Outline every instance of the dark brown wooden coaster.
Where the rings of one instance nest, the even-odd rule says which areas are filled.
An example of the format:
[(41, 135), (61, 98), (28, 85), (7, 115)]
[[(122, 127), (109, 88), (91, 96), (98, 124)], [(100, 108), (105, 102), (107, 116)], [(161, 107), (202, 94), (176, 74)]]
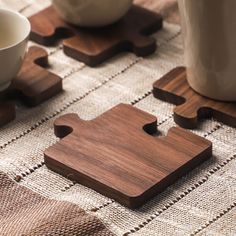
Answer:
[(210, 99), (202, 96), (195, 92), (188, 84), (186, 78), (186, 69), (183, 67), (179, 67), (174, 69), (168, 73), (160, 79), (155, 82), (153, 86), (153, 95), (157, 98), (174, 104), (178, 106), (174, 109), (174, 119), (176, 123), (182, 127), (191, 129), (197, 127), (199, 120), (212, 117), (221, 122), (232, 127), (236, 127), (236, 103), (232, 102), (222, 102)]
[(44, 45), (51, 45), (56, 43), (60, 38), (68, 38), (63, 40), (64, 52), (69, 56), (80, 61), (81, 61), (90, 66), (95, 66), (117, 54), (124, 51), (132, 51), (138, 56), (145, 56), (153, 53), (156, 49), (156, 43), (155, 39), (148, 36), (162, 28), (162, 19), (160, 15), (143, 8), (137, 6), (133, 6), (126, 16), (122, 18), (119, 22), (109, 26), (101, 28), (80, 28), (66, 23), (60, 18), (52, 6), (36, 14), (29, 18), (32, 27), (31, 36), (31, 40)]
[(31, 47), (28, 52), (24, 61), (22, 68), (19, 73), (17, 77), (13, 81), (10, 87), (6, 90), (0, 94), (1, 99), (0, 108), (0, 126), (4, 125), (11, 121), (15, 118), (15, 107), (13, 103), (9, 103), (10, 100), (15, 99), (19, 99), (23, 101), (26, 105), (31, 106), (35, 106), (41, 103), (62, 91), (62, 79), (58, 76), (50, 72), (45, 69), (48, 65), (48, 56), (47, 52), (43, 49), (38, 47)]
[(68, 178), (93, 189), (105, 195), (114, 199), (128, 207), (133, 208), (139, 207), (152, 197), (163, 190), (172, 183), (211, 156), (212, 152), (212, 146), (211, 142), (207, 140), (181, 128), (171, 128), (167, 136), (159, 138), (150, 135), (157, 132), (157, 121), (155, 117), (130, 105), (120, 104), (93, 120), (89, 121), (82, 120), (75, 114), (68, 114), (61, 117), (56, 120), (54, 126), (56, 136), (62, 139), (44, 152), (46, 166)]

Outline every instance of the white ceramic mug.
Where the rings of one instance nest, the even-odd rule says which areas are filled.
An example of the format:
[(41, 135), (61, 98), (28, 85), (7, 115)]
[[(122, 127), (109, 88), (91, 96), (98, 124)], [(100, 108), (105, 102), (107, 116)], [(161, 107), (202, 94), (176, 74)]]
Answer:
[(30, 24), (27, 18), (16, 12), (4, 9), (0, 9), (0, 91), (5, 90), (10, 84), (12, 79), (16, 76), (20, 69), (22, 65), (24, 58), (26, 50), (28, 38), (30, 33), (30, 28), (31, 30)]
[(131, 6), (133, 0), (52, 0), (53, 5), (59, 14), (64, 20), (68, 22), (79, 26), (90, 27), (98, 27), (108, 25), (113, 23), (117, 21), (125, 15)]
[(236, 0), (178, 0), (181, 15), (184, 40), (185, 54), (185, 60), (187, 68), (187, 77), (189, 84), (194, 90), (203, 95), (215, 99), (225, 101), (236, 101)]

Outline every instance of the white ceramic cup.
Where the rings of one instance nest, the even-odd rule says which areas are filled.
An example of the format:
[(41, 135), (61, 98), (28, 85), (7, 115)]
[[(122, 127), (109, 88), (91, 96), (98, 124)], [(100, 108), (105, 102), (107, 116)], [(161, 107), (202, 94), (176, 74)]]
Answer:
[(117, 21), (125, 15), (130, 8), (132, 4), (133, 0), (52, 0), (52, 4), (59, 14), (64, 20), (68, 22), (79, 26), (90, 27), (98, 27), (108, 25), (113, 23)]
[(187, 68), (187, 77), (189, 85), (197, 92), (205, 96), (215, 99), (225, 101), (236, 101), (236, 0), (178, 0), (181, 15), (184, 40), (185, 54), (185, 61)]
[(30, 33), (30, 28), (31, 30), (30, 24), (27, 18), (16, 12), (4, 9), (0, 9), (0, 91), (5, 90), (10, 84), (12, 79), (16, 76), (20, 69), (22, 65), (24, 58), (26, 50), (28, 38)]

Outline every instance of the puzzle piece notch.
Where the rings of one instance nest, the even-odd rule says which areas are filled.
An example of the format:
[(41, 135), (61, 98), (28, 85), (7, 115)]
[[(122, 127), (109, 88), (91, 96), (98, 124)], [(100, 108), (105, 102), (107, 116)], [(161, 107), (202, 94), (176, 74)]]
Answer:
[(162, 19), (160, 15), (145, 9), (137, 6), (133, 6), (126, 16), (122, 18), (119, 22), (109, 26), (100, 28), (88, 28), (76, 27), (66, 23), (59, 17), (52, 6), (30, 17), (32, 28), (31, 35), (31, 39), (36, 42), (46, 45), (53, 44), (65, 35), (66, 39), (63, 40), (64, 51), (68, 56), (81, 61), (90, 66), (95, 66), (123, 51), (129, 51), (133, 52), (138, 56), (146, 56), (152, 53), (156, 50), (156, 40), (148, 35), (153, 33), (162, 28)]
[(15, 107), (13, 103), (9, 103), (8, 100), (16, 99), (20, 99), (24, 101), (24, 103), (30, 106), (35, 106), (41, 103), (62, 91), (62, 79), (58, 76), (48, 71), (44, 67), (48, 67), (48, 56), (47, 52), (43, 49), (38, 47), (30, 47), (25, 59), (22, 67), (17, 77), (13, 81), (11, 85), (8, 89), (3, 92), (1, 92), (0, 96), (2, 101), (0, 105), (0, 127), (15, 119)]
[(174, 112), (174, 119), (177, 124), (184, 128), (192, 129), (197, 127), (200, 120), (212, 117), (219, 121), (231, 126), (236, 127), (236, 103), (231, 102), (222, 102), (210, 99), (200, 95), (191, 88), (188, 84), (186, 77), (186, 67), (177, 67), (165, 75), (160, 79), (155, 82), (153, 86), (153, 93), (155, 97), (162, 100), (176, 105)]
[(156, 132), (156, 117), (129, 105), (120, 104), (93, 120), (89, 121), (82, 120), (75, 114), (68, 114), (58, 118), (55, 122), (55, 134), (62, 139), (54, 145), (48, 148), (45, 152), (45, 164), (51, 169), (69, 178), (95, 190), (131, 208), (138, 207), (173, 183), (176, 179), (185, 174), (197, 165), (211, 156), (212, 148), (210, 142), (205, 139), (191, 133), (180, 128), (171, 128), (166, 137), (157, 138), (150, 135)]
[(30, 47), (25, 59), (21, 70), (18, 75), (16, 79), (13, 80), (12, 84), (8, 90), (9, 96), (16, 98), (17, 94), (28, 106), (35, 106), (39, 104), (53, 96), (62, 91), (62, 79), (58, 76), (52, 73), (45, 69), (48, 65), (48, 56), (47, 52), (43, 49), (38, 47)]

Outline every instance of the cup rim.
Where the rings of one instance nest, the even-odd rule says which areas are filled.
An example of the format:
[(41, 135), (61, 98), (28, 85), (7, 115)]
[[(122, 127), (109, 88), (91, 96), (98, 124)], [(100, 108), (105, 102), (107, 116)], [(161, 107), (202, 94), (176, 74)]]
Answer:
[(11, 44), (10, 45), (6, 47), (0, 48), (0, 52), (14, 47), (20, 44), (26, 40), (29, 36), (31, 31), (31, 25), (28, 19), (28, 18), (16, 11), (11, 10), (2, 8), (0, 10), (0, 16), (2, 12), (9, 13), (16, 16), (20, 18), (24, 21), (27, 28), (26, 33), (22, 38), (15, 43)]

